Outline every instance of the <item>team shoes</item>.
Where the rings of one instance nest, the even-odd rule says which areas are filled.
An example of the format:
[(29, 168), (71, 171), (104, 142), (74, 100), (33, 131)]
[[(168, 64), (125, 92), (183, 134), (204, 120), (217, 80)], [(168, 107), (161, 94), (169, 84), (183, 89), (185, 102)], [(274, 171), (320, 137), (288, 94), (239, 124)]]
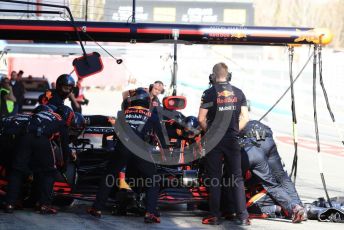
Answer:
[(215, 225), (219, 225), (220, 223), (219, 218), (215, 216), (206, 216), (208, 217), (204, 217), (202, 220), (202, 224)]
[[(159, 214), (155, 214), (147, 212), (146, 212), (144, 216), (144, 223), (150, 224), (153, 223), (159, 223), (161, 222)], [(101, 216), (101, 211), (94, 208), (94, 207), (90, 207), (92, 208), (87, 209), (87, 212), (91, 215), (95, 217), (100, 218)]]
[(144, 222), (149, 224), (154, 223), (160, 223), (160, 217), (157, 215), (152, 213), (146, 212), (144, 218)]
[(306, 220), (307, 219), (306, 215), (305, 210), (302, 206), (298, 205), (295, 205), (294, 209), (293, 207), (292, 222), (293, 223), (301, 223), (301, 222)]
[(44, 205), (40, 205), (37, 209), (36, 213), (37, 211), (40, 214), (45, 215), (49, 215), (53, 214), (53, 215), (58, 213), (58, 211), (54, 208), (52, 206)]
[[(44, 215), (56, 214), (59, 212), (56, 209), (51, 206), (45, 205), (36, 205), (34, 209), (37, 213)], [(4, 208), (4, 212), (7, 213), (12, 214), (16, 208), (15, 206), (8, 204), (6, 204)]]
[[(303, 207), (299, 205), (295, 205), (295, 206), (292, 211), (292, 215), (291, 217), (292, 223), (300, 223), (303, 221), (307, 221), (307, 215), (304, 208)], [(236, 218), (235, 214), (224, 214), (223, 216), (225, 220), (229, 220), (230, 221), (234, 224), (242, 226), (246, 226), (251, 225), (251, 222), (249, 218), (242, 220)], [(220, 218), (219, 218), (215, 216), (207, 216), (202, 219), (202, 224), (215, 225), (219, 225), (220, 223)]]
[[(230, 216), (224, 216), (225, 219), (231, 221), (233, 224), (241, 226), (247, 226), (251, 225), (251, 221), (248, 218), (243, 220), (236, 218), (235, 215), (231, 214)], [(202, 224), (215, 225), (219, 225), (220, 223), (220, 218), (215, 216), (207, 216), (202, 219)]]
[(87, 212), (91, 215), (95, 217), (100, 218), (101, 216), (101, 211), (96, 209), (97, 208), (91, 207), (87, 209)]

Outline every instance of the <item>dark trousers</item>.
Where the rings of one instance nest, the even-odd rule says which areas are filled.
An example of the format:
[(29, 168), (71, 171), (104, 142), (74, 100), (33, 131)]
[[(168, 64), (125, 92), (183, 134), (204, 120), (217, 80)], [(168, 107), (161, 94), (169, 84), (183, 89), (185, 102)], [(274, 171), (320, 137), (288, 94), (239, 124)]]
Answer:
[(50, 205), (52, 198), (53, 186), (56, 174), (55, 161), (50, 142), (48, 138), (44, 136), (37, 137), (32, 134), (28, 134), (18, 139), (18, 144), (16, 147), (12, 170), (9, 176), (9, 181), (6, 202), (13, 205), (16, 201), (18, 197), (22, 183), (23, 177), (29, 175), (27, 174), (31, 171), (35, 173), (37, 181), (39, 194), (38, 195), (38, 202), (42, 205)]
[(11, 167), (11, 164), (13, 160), (13, 155), (14, 149), (16, 145), (16, 140), (13, 135), (10, 135), (0, 134), (0, 165), (4, 167), (9, 171)]
[(154, 163), (146, 161), (137, 156), (129, 151), (122, 143), (118, 142), (115, 152), (111, 156), (107, 165), (106, 172), (101, 181), (99, 189), (97, 193), (96, 200), (92, 207), (99, 209), (103, 209), (109, 196), (115, 185), (118, 185), (118, 174), (125, 166), (132, 171), (134, 170), (138, 172), (139, 175), (143, 177), (144, 181), (143, 187), (147, 188), (146, 189), (146, 211), (152, 213), (156, 213), (157, 202), (158, 198), (159, 188), (159, 180), (157, 177), (156, 168)]
[(258, 141), (259, 146), (251, 145), (248, 144), (244, 146), (243, 158), (247, 157), (249, 162), (249, 166), (254, 175), (256, 176), (273, 200), (274, 200), (286, 210), (291, 213), (293, 207), (297, 204), (301, 204), (301, 202), (296, 191), (295, 187), (290, 178), (284, 170), (282, 162), (277, 150), (275, 143), (272, 137), (268, 137), (263, 141)]
[[(287, 173), (284, 169), (282, 161), (279, 154), (277, 150), (277, 147), (273, 139), (274, 138), (267, 138), (261, 146), (266, 152), (269, 148), (268, 155), (268, 163), (271, 170), (273, 176), (276, 180), (284, 189), (291, 198), (293, 203), (300, 204), (298, 205), (303, 205), (297, 192), (294, 184), (291, 180), (291, 179)], [(268, 147), (271, 146), (271, 148)]]
[[(248, 211), (251, 213), (258, 214), (262, 214), (262, 213), (270, 215), (271, 217), (276, 216), (276, 214), (280, 215), (281, 214), (276, 211), (281, 211), (277, 209), (276, 201), (272, 198), (270, 194), (266, 193), (263, 195), (257, 200), (249, 207), (248, 206)], [(288, 213), (288, 217), (290, 215), (293, 213)]]
[[(220, 217), (221, 186), (230, 186), (233, 193), (235, 210), (239, 219), (244, 219), (248, 218), (248, 213), (246, 209), (246, 202), (243, 178), (241, 168), (241, 154), (238, 139), (234, 138), (223, 138), (216, 147), (209, 152), (206, 156), (206, 168), (209, 178), (208, 182), (205, 181), (206, 186), (208, 186), (210, 194), (209, 203), (211, 215), (215, 216)], [(228, 167), (227, 175), (229, 175), (230, 183), (222, 184), (222, 179), (223, 157), (225, 162)]]

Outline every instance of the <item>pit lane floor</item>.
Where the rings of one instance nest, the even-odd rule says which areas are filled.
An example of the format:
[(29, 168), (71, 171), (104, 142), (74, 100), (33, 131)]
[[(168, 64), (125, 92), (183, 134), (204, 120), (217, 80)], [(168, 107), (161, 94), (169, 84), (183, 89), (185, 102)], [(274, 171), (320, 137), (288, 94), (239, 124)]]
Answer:
[(44, 229), (55, 230), (65, 229), (63, 230), (95, 229), (165, 229), (163, 230), (172, 229), (275, 229), (287, 230), (291, 229), (342, 229), (344, 224), (327, 223), (323, 223), (316, 221), (309, 221), (298, 224), (293, 224), (285, 220), (253, 220), (253, 225), (246, 227), (240, 227), (232, 224), (228, 221), (223, 221), (221, 225), (217, 226), (207, 226), (201, 224), (201, 218), (205, 213), (198, 211), (185, 211), (185, 207), (180, 206), (162, 208), (162, 224), (143, 224), (143, 217), (137, 217), (129, 216), (124, 217), (114, 216), (107, 214), (100, 219), (89, 216), (85, 211), (87, 205), (83, 204), (78, 205), (62, 210), (55, 216), (43, 216), (35, 213), (30, 210), (18, 211), (13, 214), (0, 213), (0, 229), (3, 230), (39, 230)]

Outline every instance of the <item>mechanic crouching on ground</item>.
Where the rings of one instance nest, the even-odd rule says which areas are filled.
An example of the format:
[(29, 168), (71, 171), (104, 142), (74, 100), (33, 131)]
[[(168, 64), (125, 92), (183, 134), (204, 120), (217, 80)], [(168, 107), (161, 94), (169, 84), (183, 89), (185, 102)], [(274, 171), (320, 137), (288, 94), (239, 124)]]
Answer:
[(67, 106), (58, 107), (54, 113), (47, 105), (47, 109), (42, 107), (42, 111), (32, 115), (27, 127), (27, 133), (18, 139), (13, 163), (13, 167), (9, 177), (8, 192), (7, 190), (5, 210), (6, 213), (12, 213), (14, 209), (14, 205), (17, 199), (22, 183), (23, 176), (32, 171), (37, 178), (36, 178), (38, 186), (38, 197), (37, 210), (41, 214), (57, 214), (56, 210), (50, 206), (52, 199), (53, 186), (55, 178), (57, 166), (55, 164), (55, 154), (52, 148), (51, 140), (59, 138), (65, 163), (59, 167), (66, 167), (68, 159), (71, 154), (71, 150), (68, 145), (69, 141), (68, 133), (68, 129), (74, 120), (74, 112)]
[[(269, 195), (268, 199), (276, 201), (286, 212), (287, 216), (291, 217), (293, 223), (298, 223), (305, 219), (305, 211), (294, 185), (284, 168), (274, 140), (272, 130), (267, 126), (258, 121), (253, 120), (248, 122), (244, 129), (240, 132), (243, 158), (242, 161), (247, 163), (249, 168), (257, 178)], [(264, 207), (261, 208), (264, 213), (280, 213), (282, 209), (278, 206), (272, 204), (270, 207), (266, 206), (264, 212)], [(261, 203), (267, 203), (267, 199), (262, 199)], [(276, 210), (266, 210), (269, 208), (273, 208)], [(246, 171), (248, 168), (242, 169)]]
[[(155, 180), (156, 168), (151, 155), (147, 156), (152, 160), (147, 161), (129, 150), (126, 145), (134, 144), (130, 141), (124, 144), (121, 139), (117, 144), (113, 153), (108, 162), (106, 172), (100, 184), (100, 187), (93, 205), (88, 211), (92, 216), (101, 217), (101, 211), (104, 207), (111, 191), (113, 190), (114, 185), (118, 185), (118, 174), (125, 166), (129, 170), (136, 170), (147, 182), (149, 180), (153, 182), (150, 185), (146, 184), (142, 185), (146, 188), (146, 211), (144, 219), (144, 223), (160, 223), (160, 219), (156, 209), (159, 191), (159, 187)], [(118, 126), (124, 130), (132, 129), (131, 131), (136, 135), (144, 142), (150, 132), (159, 132), (160, 128), (160, 124), (157, 117), (149, 110), (151, 102), (148, 92), (142, 88), (137, 88), (127, 100), (128, 106), (124, 111), (125, 124), (121, 124), (121, 121), (117, 120), (116, 125), (118, 130)], [(125, 134), (119, 132), (118, 136), (125, 135)]]
[[(229, 174), (235, 183), (232, 188), (234, 195), (237, 218), (233, 222), (238, 225), (250, 225), (249, 215), (246, 209), (246, 202), (243, 178), (242, 179), (240, 146), (238, 140), (239, 131), (245, 126), (248, 121), (248, 110), (245, 96), (241, 90), (231, 85), (230, 82), (231, 75), (228, 71), (228, 67), (223, 63), (219, 63), (213, 66), (213, 73), (209, 76), (212, 87), (207, 90), (203, 93), (198, 117), (200, 125), (204, 131), (211, 132), (209, 131), (217, 132), (214, 128), (223, 130), (224, 135), (216, 138), (218, 142), (213, 149), (207, 149), (210, 143), (207, 139), (206, 147), (207, 153), (205, 157), (206, 163), (206, 169), (211, 183), (208, 184), (210, 196), (209, 198), (210, 216), (203, 218), (202, 224), (219, 224), (220, 212), (221, 184), (223, 159), (229, 167)], [(224, 127), (226, 122), (228, 126)]]

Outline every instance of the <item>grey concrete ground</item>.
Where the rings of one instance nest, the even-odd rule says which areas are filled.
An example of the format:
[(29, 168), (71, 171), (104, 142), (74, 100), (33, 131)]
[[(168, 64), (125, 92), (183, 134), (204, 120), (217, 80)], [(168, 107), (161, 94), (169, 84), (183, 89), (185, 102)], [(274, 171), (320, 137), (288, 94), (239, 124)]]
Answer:
[[(85, 212), (87, 205), (79, 203), (72, 207), (62, 210), (55, 216), (42, 216), (34, 213), (30, 210), (19, 211), (12, 215), (6, 214), (0, 212), (0, 230), (15, 229), (62, 229), (66, 230), (87, 229), (158, 229), (242, 229), (227, 222), (225, 222), (219, 226), (205, 226), (201, 224), (202, 217), (205, 213), (198, 211), (185, 211), (186, 209), (184, 205), (174, 206), (165, 206), (161, 207), (162, 213), (162, 223), (157, 225), (145, 225), (141, 217), (119, 217), (107, 215), (100, 219), (98, 219), (88, 216)], [(322, 186), (319, 174), (319, 169), (314, 140), (314, 126), (310, 117), (299, 119), (299, 160), (298, 175), (296, 183), (297, 189), (301, 197), (304, 202), (311, 202), (318, 198), (325, 196)], [(344, 196), (344, 150), (339, 140), (331, 123), (321, 122), (320, 125), (322, 149), (321, 156), (326, 180), (330, 196)], [(272, 114), (264, 121), (272, 127), (275, 133), (275, 138), (281, 155), (286, 165), (286, 169), (290, 170), (294, 151), (292, 142), (290, 141), (291, 121), (291, 117), (280, 116), (276, 116)], [(344, 224), (323, 223), (316, 221), (308, 221), (301, 224), (292, 224), (288, 221), (282, 220), (253, 220), (253, 225), (249, 227), (244, 227), (243, 229), (339, 229), (343, 229)], [(97, 105), (95, 108), (85, 108), (85, 113), (102, 114), (106, 111), (108, 115), (114, 115), (115, 108), (111, 108), (111, 111), (105, 109), (101, 104), (93, 103)], [(88, 96), (99, 102), (108, 100), (109, 93), (97, 93), (97, 96), (93, 95)], [(259, 113), (255, 110), (252, 114), (253, 118), (258, 117)]]
[(327, 223), (323, 223), (316, 221), (308, 221), (301, 224), (293, 224), (285, 220), (260, 220), (256, 219), (252, 221), (252, 226), (246, 227), (239, 227), (230, 223), (229, 221), (224, 221), (220, 226), (207, 226), (201, 224), (201, 219), (204, 213), (197, 211), (192, 212), (188, 211), (184, 211), (184, 207), (165, 208), (162, 214), (162, 223), (152, 225), (144, 224), (142, 217), (120, 217), (108, 215), (104, 215), (101, 219), (90, 217), (85, 211), (85, 205), (78, 205), (74, 207), (64, 210), (55, 216), (42, 216), (28, 210), (22, 211), (17, 211), (14, 215), (1, 213), (0, 216), (0, 229), (5, 230), (14, 230), (21, 229), (25, 230), (40, 229), (58, 230), (62, 229), (66, 230), (93, 229), (164, 229), (247, 229), (287, 229), (285, 230), (294, 229), (342, 229), (344, 224)]

